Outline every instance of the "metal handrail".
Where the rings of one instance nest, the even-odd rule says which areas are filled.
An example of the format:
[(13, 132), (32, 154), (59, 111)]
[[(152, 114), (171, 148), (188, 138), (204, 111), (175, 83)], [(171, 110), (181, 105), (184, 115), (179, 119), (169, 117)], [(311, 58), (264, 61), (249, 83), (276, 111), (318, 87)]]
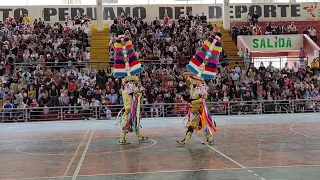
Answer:
[[(112, 67), (114, 64), (113, 60), (108, 62), (107, 60), (104, 62), (87, 62), (83, 61), (79, 62), (56, 62), (58, 63), (52, 62), (35, 63), (34, 65), (33, 62), (27, 63), (14, 63), (14, 66), (17, 68), (32, 68), (37, 66), (41, 66), (53, 68), (65, 68), (76, 67), (74, 68), (81, 67), (87, 67), (91, 66), (98, 67)], [(155, 64), (153, 65), (172, 64), (179, 64), (179, 59), (175, 59), (170, 62), (166, 62), (162, 60), (140, 60), (141, 64), (144, 65)]]
[[(118, 113), (123, 107), (123, 105), (106, 105), (102, 106), (91, 106), (87, 108), (83, 108), (82, 106), (70, 106), (48, 107), (24, 108), (10, 108), (0, 109), (0, 122), (10, 121), (13, 119), (26, 122), (30, 121), (67, 120), (78, 120), (90, 118), (99, 119), (113, 119), (117, 117)], [(296, 100), (280, 100), (270, 101), (266, 100), (258, 101), (230, 101), (208, 102), (207, 104), (208, 108), (212, 115), (227, 115), (250, 114), (263, 114), (286, 113), (320, 113), (320, 100), (302, 99)], [(188, 103), (156, 103), (154, 104), (142, 104), (142, 117), (181, 117), (187, 114), (189, 105)]]
[[(87, 62), (83, 61), (79, 62), (44, 62), (40, 64), (36, 62), (32, 62), (16, 63), (12, 64), (16, 67), (21, 68), (29, 68), (41, 65), (48, 67), (56, 68), (77, 67), (81, 66), (86, 67), (90, 66), (111, 67), (115, 64), (114, 63), (113, 61), (109, 61), (108, 63), (107, 59), (105, 62)], [(251, 63), (254, 63), (255, 66), (260, 66), (259, 62), (262, 62), (267, 66), (269, 62), (277, 62), (274, 60), (280, 59), (280, 66), (283, 67), (286, 62), (298, 61), (300, 57), (286, 57), (286, 61), (283, 60), (283, 57), (270, 57), (270, 59), (268, 59), (260, 57), (251, 57), (250, 60)], [(181, 59), (175, 59), (171, 61), (173, 62), (166, 62), (162, 60), (140, 60), (143, 66), (145, 64), (164, 65), (175, 64), (177, 65), (181, 63)], [(238, 62), (238, 64), (243, 64), (243, 58), (238, 57), (240, 58), (220, 58), (219, 61), (220, 63), (224, 62), (225, 63), (234, 63)], [(305, 62), (308, 62), (308, 57), (304, 57)], [(184, 63), (188, 63), (190, 56), (186, 58), (188, 59), (188, 61)]]

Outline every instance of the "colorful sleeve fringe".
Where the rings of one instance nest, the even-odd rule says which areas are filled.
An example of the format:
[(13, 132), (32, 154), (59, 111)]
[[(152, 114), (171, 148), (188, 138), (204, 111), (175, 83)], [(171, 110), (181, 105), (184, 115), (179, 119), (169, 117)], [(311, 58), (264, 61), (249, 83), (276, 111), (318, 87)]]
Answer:
[(134, 98), (131, 109), (130, 113), (125, 117), (125, 121), (122, 124), (122, 125), (123, 130), (126, 130), (130, 132), (133, 131), (133, 132), (137, 132), (138, 127), (140, 127), (140, 110), (141, 104), (140, 99), (142, 98), (138, 97), (139, 98), (134, 97)]

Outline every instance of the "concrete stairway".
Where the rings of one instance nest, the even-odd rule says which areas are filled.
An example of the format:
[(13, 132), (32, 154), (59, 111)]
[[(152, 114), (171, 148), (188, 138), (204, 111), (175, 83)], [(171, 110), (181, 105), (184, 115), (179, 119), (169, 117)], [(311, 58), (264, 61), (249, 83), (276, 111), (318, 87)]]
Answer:
[(239, 66), (242, 68), (244, 68), (243, 60), (239, 58), (238, 54), (237, 54), (239, 50), (238, 50), (237, 46), (234, 41), (233, 41), (231, 36), (229, 32), (229, 31), (223, 29), (223, 25), (220, 23), (218, 26), (220, 27), (220, 31), (222, 35), (223, 48), (226, 53), (227, 53), (229, 61), (230, 66), (233, 68), (234, 67), (236, 62), (238, 62)]
[(220, 22), (211, 22), (211, 26), (212, 25), (216, 24), (220, 29), (221, 35), (222, 33), (222, 37), (221, 41), (223, 42), (223, 50), (227, 53), (228, 57), (228, 63), (229, 63), (231, 68), (233, 68), (234, 67), (236, 62), (238, 62), (239, 66), (242, 68), (244, 68), (243, 60), (239, 58), (238, 54), (237, 56), (238, 50), (237, 46), (234, 42), (228, 31), (223, 29), (223, 24)]
[(97, 26), (96, 24), (92, 24), (91, 35), (91, 39), (90, 58), (90, 64), (92, 68), (97, 69), (101, 67), (107, 67), (107, 63), (110, 61), (109, 54), (109, 26), (108, 24), (104, 24), (104, 30), (99, 32), (98, 30), (97, 32)]

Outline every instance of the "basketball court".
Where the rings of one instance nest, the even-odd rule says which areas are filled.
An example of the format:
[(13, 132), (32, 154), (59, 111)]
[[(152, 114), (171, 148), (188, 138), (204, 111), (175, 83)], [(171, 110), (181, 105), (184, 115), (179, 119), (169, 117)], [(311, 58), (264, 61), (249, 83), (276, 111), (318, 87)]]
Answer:
[(138, 143), (134, 134), (128, 134), (127, 140), (132, 143), (128, 145), (118, 145), (118, 137), (121, 129), (115, 125), (116, 121), (73, 121), (0, 124), (0, 180), (24, 179), (35, 180), (53, 179), (70, 180), (94, 179), (105, 180), (183, 180), (187, 179), (194, 180), (279, 180), (318, 180), (320, 176), (320, 121), (319, 114), (276, 114), (270, 115), (215, 116), (219, 132), (214, 135), (215, 143), (211, 146), (202, 144), (204, 137), (197, 132), (187, 147), (180, 146), (176, 141), (183, 139), (186, 130), (182, 118), (172, 118), (142, 119), (142, 133), (150, 139), (144, 143)]

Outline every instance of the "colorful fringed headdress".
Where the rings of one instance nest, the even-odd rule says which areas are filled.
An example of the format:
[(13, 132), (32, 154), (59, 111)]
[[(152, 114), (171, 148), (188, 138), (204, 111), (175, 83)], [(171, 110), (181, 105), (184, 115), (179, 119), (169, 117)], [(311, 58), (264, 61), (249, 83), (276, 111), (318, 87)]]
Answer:
[(139, 91), (138, 85), (139, 83), (139, 79), (136, 75), (144, 71), (135, 53), (132, 42), (131, 41), (128, 36), (119, 36), (116, 40), (114, 44), (115, 51), (114, 62), (114, 76), (119, 78), (123, 78), (122, 81), (124, 88), (124, 92), (127, 94), (132, 94), (130, 93), (135, 92)]
[[(200, 49), (198, 50), (189, 63), (186, 67), (193, 75), (188, 77), (188, 79), (192, 86), (191, 85), (191, 90), (197, 90), (192, 92), (195, 94), (205, 96), (207, 92), (206, 92), (208, 87), (204, 81), (204, 79), (214, 79), (216, 78), (218, 63), (219, 65), (219, 59), (220, 53), (222, 50), (222, 42), (220, 41), (221, 37), (217, 35), (214, 38), (210, 36), (204, 43)], [(195, 87), (196, 85), (196, 89), (194, 89)]]
[(130, 76), (134, 76), (144, 71), (143, 70), (143, 69), (139, 60), (138, 60), (134, 50), (133, 45), (129, 37), (121, 36), (119, 36), (116, 40), (114, 44), (115, 51), (114, 62), (114, 76), (120, 78)]

